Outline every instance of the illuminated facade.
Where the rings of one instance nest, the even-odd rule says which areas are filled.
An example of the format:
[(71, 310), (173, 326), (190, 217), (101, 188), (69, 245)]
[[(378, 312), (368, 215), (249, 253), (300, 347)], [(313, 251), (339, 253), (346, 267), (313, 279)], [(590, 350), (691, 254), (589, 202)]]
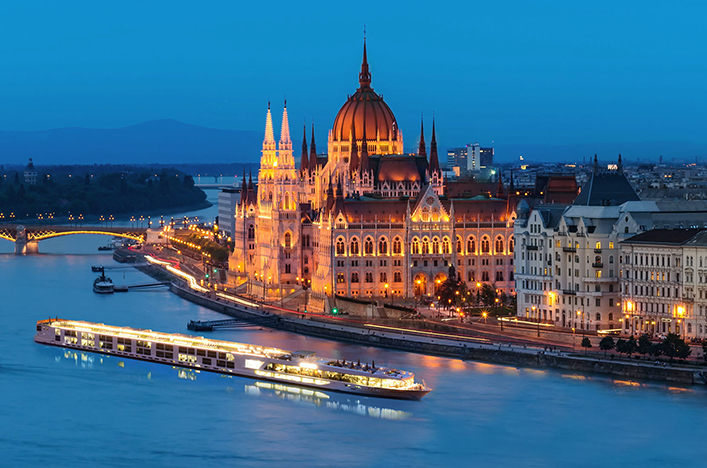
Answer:
[(455, 265), (458, 273), (475, 291), (477, 282), (491, 284), (500, 292), (514, 295), (513, 238), (514, 211), (500, 182), (493, 195), (451, 199), (445, 196), (446, 183), (439, 164), (434, 121), (428, 156), (422, 127), (418, 154), (403, 154), (403, 137), (392, 110), (373, 89), (365, 44), (358, 88), (347, 100), (339, 111), (329, 132), (326, 156), (316, 154), (313, 129), (308, 152), (305, 134), (299, 168), (295, 169), (286, 107), (283, 114), (280, 142), (275, 144), (271, 112), (268, 107), (257, 191), (252, 181), (242, 183), (240, 203), (236, 209), (234, 235), (235, 247), (229, 267), (253, 293), (273, 296), (289, 293), (304, 281), (311, 288), (310, 303), (312, 309), (325, 309), (326, 297), (335, 294), (356, 297), (415, 297), (433, 295), (436, 285), (446, 280), (450, 265)]

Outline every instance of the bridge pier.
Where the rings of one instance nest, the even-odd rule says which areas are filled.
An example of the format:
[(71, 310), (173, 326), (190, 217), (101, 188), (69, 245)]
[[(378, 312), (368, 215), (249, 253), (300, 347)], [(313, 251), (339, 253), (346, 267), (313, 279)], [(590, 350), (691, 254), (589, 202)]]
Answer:
[(15, 254), (20, 255), (39, 253), (38, 246), (38, 241), (23, 241), (17, 240), (15, 243)]

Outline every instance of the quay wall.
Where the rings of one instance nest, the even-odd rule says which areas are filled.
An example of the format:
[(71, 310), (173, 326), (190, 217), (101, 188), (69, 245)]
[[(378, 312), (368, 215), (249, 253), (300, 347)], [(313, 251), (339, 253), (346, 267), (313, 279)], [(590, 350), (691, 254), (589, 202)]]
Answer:
[[(255, 322), (274, 329), (339, 341), (350, 342), (370, 346), (388, 348), (410, 352), (521, 367), (548, 368), (580, 373), (598, 373), (628, 379), (651, 380), (683, 384), (707, 384), (702, 371), (685, 368), (655, 366), (647, 363), (614, 361), (559, 353), (546, 353), (539, 349), (514, 349), (505, 345), (468, 342), (449, 339), (428, 338), (396, 331), (384, 331), (363, 327), (318, 321), (307, 318), (288, 317), (222, 300), (213, 294), (200, 293), (191, 289), (179, 280), (173, 281), (170, 290), (186, 300), (241, 320)], [(140, 266), (140, 271), (163, 280), (164, 270), (151, 266)]]

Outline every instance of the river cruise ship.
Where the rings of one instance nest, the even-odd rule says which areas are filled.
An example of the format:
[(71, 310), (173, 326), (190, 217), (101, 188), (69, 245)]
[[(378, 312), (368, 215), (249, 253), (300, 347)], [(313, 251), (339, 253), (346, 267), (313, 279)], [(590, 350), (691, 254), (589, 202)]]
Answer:
[(414, 373), (350, 361), (319, 358), (309, 351), (291, 352), (275, 348), (210, 339), (180, 334), (172, 334), (80, 321), (56, 319), (37, 321), (35, 340), (38, 343), (176, 366), (333, 391), (388, 398), (419, 400), (432, 390), (423, 383), (416, 383)]

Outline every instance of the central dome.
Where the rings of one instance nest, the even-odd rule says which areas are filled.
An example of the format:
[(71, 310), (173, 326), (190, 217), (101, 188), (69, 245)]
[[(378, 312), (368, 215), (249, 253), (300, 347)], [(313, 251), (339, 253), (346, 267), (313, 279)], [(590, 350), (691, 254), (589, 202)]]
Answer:
[(334, 141), (349, 141), (353, 133), (355, 140), (363, 140), (365, 131), (366, 139), (371, 140), (396, 141), (398, 137), (398, 125), (392, 110), (374, 90), (370, 85), (371, 77), (367, 61), (366, 46), (364, 41), (363, 61), (359, 78), (360, 86), (354, 94), (349, 97), (336, 116), (332, 130), (332, 136)]

